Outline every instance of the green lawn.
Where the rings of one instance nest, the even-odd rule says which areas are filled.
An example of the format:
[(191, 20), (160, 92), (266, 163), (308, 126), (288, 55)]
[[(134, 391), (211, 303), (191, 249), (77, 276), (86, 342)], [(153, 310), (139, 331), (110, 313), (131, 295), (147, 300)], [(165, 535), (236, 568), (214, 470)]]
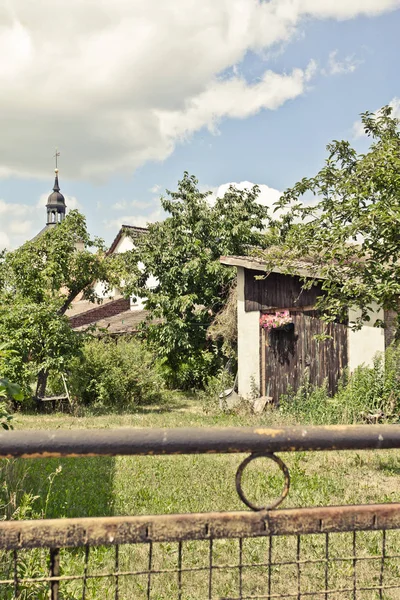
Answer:
[[(23, 490), (38, 498), (31, 502), (35, 514), (48, 517), (65, 517), (150, 514), (237, 510), (245, 509), (235, 492), (235, 472), (243, 455), (202, 455), (195, 456), (39, 459), (2, 462), (2, 481), (9, 481), (9, 489), (3, 492), (4, 498), (11, 497), (13, 491)], [(398, 451), (337, 452), (281, 454), (290, 469), (292, 485), (284, 507), (397, 501), (399, 497), (400, 456)], [(169, 409), (165, 407), (143, 409), (133, 414), (78, 417), (63, 414), (32, 416), (19, 415), (15, 426), (19, 429), (150, 427), (182, 427), (275, 425), (290, 424), (286, 418), (284, 424), (278, 412), (269, 412), (260, 417), (249, 415), (205, 415), (193, 400), (181, 398)], [(257, 504), (278, 496), (282, 482), (279, 472), (265, 460), (253, 462), (245, 481), (248, 494)], [(176, 579), (159, 576), (155, 578), (152, 599), (176, 598)], [(205, 573), (187, 580), (183, 598), (197, 599), (207, 597)], [(215, 598), (233, 594), (237, 575), (221, 572), (216, 577)], [(198, 564), (208, 556), (203, 542), (193, 542), (185, 545), (184, 564)], [(147, 579), (134, 585), (126, 580), (119, 599), (146, 598)], [(217, 560), (231, 560), (237, 553), (237, 540), (217, 542), (215, 549)], [(162, 565), (176, 563), (177, 554), (176, 544), (162, 544), (154, 558)], [(111, 568), (112, 550), (100, 548), (92, 551), (91, 558), (93, 568)], [(126, 548), (120, 558), (137, 566), (147, 561), (147, 548), (134, 549)], [(82, 568), (83, 554), (79, 551), (65, 551), (64, 564), (67, 573)], [(99, 583), (92, 582), (86, 599), (115, 598), (104, 581)], [(265, 540), (251, 540), (251, 547), (245, 547), (249, 560), (265, 560)], [(321, 536), (309, 536), (303, 549), (315, 557), (323, 550)], [(265, 574), (255, 573), (246, 575), (250, 591), (257, 594), (265, 583)], [(276, 556), (294, 555), (293, 537), (277, 541)], [(303, 591), (310, 589), (311, 582), (322, 581), (323, 574), (316, 565), (309, 577), (302, 575)], [(282, 591), (295, 576), (284, 570), (276, 575), (277, 592)], [(67, 584), (61, 599), (76, 599), (81, 597), (77, 584)], [(377, 533), (365, 534), (365, 551), (372, 552), (378, 547)], [(346, 554), (350, 534), (341, 535), (339, 547)], [(344, 565), (338, 574), (338, 582), (351, 577)], [(37, 589), (34, 595), (25, 595), (20, 598), (46, 598)], [(385, 598), (400, 598), (400, 590), (395, 590)], [(359, 595), (363, 599), (380, 597), (375, 595)], [(392, 571), (396, 576), (398, 567), (393, 565)], [(13, 598), (9, 595), (0, 594), (0, 598)], [(32, 516), (28, 509), (24, 516)], [(351, 596), (339, 595), (337, 599)]]

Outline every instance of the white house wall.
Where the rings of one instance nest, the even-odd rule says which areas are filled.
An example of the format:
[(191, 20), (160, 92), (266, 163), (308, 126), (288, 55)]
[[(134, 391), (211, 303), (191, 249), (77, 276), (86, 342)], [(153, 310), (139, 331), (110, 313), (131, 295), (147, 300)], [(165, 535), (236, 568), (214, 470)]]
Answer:
[(122, 235), (114, 250), (114, 253), (123, 253), (131, 250), (134, 248), (134, 244), (132, 240), (132, 238), (128, 237), (130, 236)]
[[(105, 285), (103, 282), (97, 282), (95, 286), (95, 292), (98, 297), (103, 298), (114, 298), (121, 297), (121, 294), (119, 290), (115, 288), (106, 292)], [(115, 247), (113, 253), (123, 253), (131, 250), (135, 248), (132, 238), (123, 234)], [(146, 298), (135, 298), (131, 297), (130, 302), (130, 306), (131, 310), (136, 311), (143, 310)], [(152, 289), (158, 285), (157, 279), (150, 275), (146, 283), (147, 288)], [(143, 263), (138, 263), (139, 268), (144, 269)], [(123, 280), (121, 282), (121, 288), (124, 284)]]
[(95, 293), (98, 298), (112, 298), (116, 295), (115, 290), (114, 288), (110, 289), (107, 292), (106, 288), (106, 284), (100, 281), (95, 284), (94, 289)]
[[(114, 288), (110, 290), (106, 291), (106, 287), (104, 282), (97, 282), (94, 288), (96, 295), (100, 298), (116, 298), (121, 296), (121, 295), (118, 289)], [(133, 249), (134, 245), (131, 238), (127, 236), (123, 235), (114, 249), (114, 253), (121, 253), (129, 251)], [(120, 283), (123, 284), (123, 282)]]
[(254, 388), (260, 390), (260, 328), (259, 323), (260, 313), (257, 311), (245, 313), (244, 282), (244, 268), (238, 266), (237, 273), (238, 303), (237, 305), (238, 317), (238, 390), (240, 395), (244, 397), (250, 397), (254, 392)]
[[(376, 308), (376, 310), (370, 322), (366, 322), (360, 330), (356, 331), (349, 330), (348, 344), (349, 354), (349, 367), (350, 371), (363, 364), (367, 366), (372, 366), (373, 359), (377, 352), (384, 352), (385, 346), (384, 329), (373, 326), (375, 319), (384, 319), (384, 312)], [(349, 310), (349, 322), (355, 321), (360, 315), (360, 311), (356, 310)]]

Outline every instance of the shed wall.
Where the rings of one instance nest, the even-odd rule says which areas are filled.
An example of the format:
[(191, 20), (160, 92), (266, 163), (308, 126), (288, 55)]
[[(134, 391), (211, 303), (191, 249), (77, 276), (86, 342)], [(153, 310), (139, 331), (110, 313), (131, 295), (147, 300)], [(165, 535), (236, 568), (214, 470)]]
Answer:
[(260, 390), (260, 339), (259, 312), (246, 312), (245, 307), (245, 268), (239, 267), (237, 273), (238, 305), (237, 304), (238, 332), (238, 390), (240, 395), (244, 397), (250, 397), (255, 387)]
[[(385, 330), (382, 328), (373, 327), (374, 319), (384, 319), (384, 312), (376, 307), (375, 314), (375, 318), (371, 318), (371, 322), (365, 322), (361, 330), (355, 331), (349, 330), (349, 370), (353, 372), (355, 368), (363, 364), (371, 367), (373, 363), (373, 359), (377, 352), (385, 352)], [(349, 322), (355, 321), (361, 312), (353, 310), (349, 310)]]
[[(295, 386), (304, 367), (311, 367), (311, 378), (316, 383), (322, 383), (321, 377), (328, 377), (330, 390), (334, 391), (340, 371), (347, 365), (351, 371), (361, 364), (372, 365), (374, 354), (385, 351), (385, 330), (373, 327), (373, 321), (365, 324), (360, 331), (354, 332), (344, 325), (334, 324), (327, 327), (335, 332), (333, 341), (316, 344), (311, 338), (325, 329), (319, 319), (314, 319), (309, 311), (323, 291), (319, 285), (302, 292), (300, 277), (271, 273), (266, 279), (256, 280), (254, 277), (263, 273), (259, 271), (238, 267), (238, 369), (239, 395), (250, 396), (256, 386), (263, 394), (267, 393), (267, 380), (272, 377), (276, 379), (280, 388), (279, 380), (286, 378), (288, 383)], [(280, 343), (265, 350), (265, 341), (260, 343), (260, 333), (259, 318), (262, 311), (289, 308), (300, 309), (299, 315), (294, 310), (293, 316), (296, 323), (295, 332), (311, 333), (305, 346), (302, 342), (299, 347), (299, 354), (293, 349), (293, 357), (290, 349), (289, 336), (285, 334), (275, 341)], [(266, 352), (274, 353), (274, 358), (268, 367)], [(284, 364), (280, 364), (278, 354), (285, 355), (285, 351), (290, 360), (285, 358)], [(349, 322), (357, 317), (357, 311), (349, 311)], [(376, 318), (384, 319), (383, 311), (376, 310)], [(315, 359), (310, 366), (310, 360), (312, 355)], [(386, 333), (386, 345), (388, 342), (388, 333)], [(304, 311), (310, 315), (300, 315)], [(284, 341), (289, 342), (286, 348)], [(282, 343), (285, 348), (279, 348)], [(273, 390), (270, 385), (270, 395)]]

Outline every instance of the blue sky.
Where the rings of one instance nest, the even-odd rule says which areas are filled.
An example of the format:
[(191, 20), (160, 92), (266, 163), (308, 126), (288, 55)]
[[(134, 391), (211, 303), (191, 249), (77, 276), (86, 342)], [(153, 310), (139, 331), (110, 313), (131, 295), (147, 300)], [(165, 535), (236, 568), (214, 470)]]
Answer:
[[(269, 14), (258, 12), (267, 5), (253, 0), (232, 0), (227, 11), (225, 1), (214, 0), (205, 15), (185, 14), (184, 38), (180, 14), (165, 14), (162, 19), (154, 18), (154, 10), (142, 15), (139, 27), (137, 14), (132, 14), (131, 28), (122, 16), (123, 0), (118, 0), (98, 17), (99, 25), (86, 24), (79, 13), (82, 3), (71, 0), (70, 13), (82, 23), (79, 32), (64, 18), (60, 30), (44, 44), (38, 15), (26, 13), (25, 0), (19, 0), (6, 18), (0, 38), (16, 68), (0, 73), (3, 141), (0, 145), (0, 246), (15, 247), (34, 234), (45, 224), (45, 199), (52, 187), (54, 145), (60, 147), (60, 183), (69, 207), (79, 207), (86, 216), (90, 231), (111, 243), (121, 222), (142, 225), (148, 220), (162, 219), (158, 197), (166, 188), (173, 189), (185, 169), (198, 177), (200, 185), (214, 190), (229, 182), (249, 182), (262, 184), (262, 202), (271, 203), (276, 197), (276, 190), (283, 190), (303, 177), (315, 173), (324, 160), (326, 144), (332, 139), (348, 138), (361, 150), (367, 145), (354, 126), (361, 111), (374, 110), (392, 101), (398, 110), (400, 94), (398, 69), (400, 16), (398, 0), (327, 1), (326, 11), (311, 0), (281, 0), (280, 7), (287, 1), (287, 12), (282, 16), (272, 0)], [(170, 31), (159, 49), (141, 38), (149, 25), (155, 31)], [(67, 44), (72, 30), (83, 55), (69, 55)], [(122, 42), (113, 55), (112, 35)], [(203, 18), (205, 35), (195, 35)], [(54, 49), (54, 62), (48, 60), (48, 50)], [(297, 14), (288, 14), (297, 3)], [(60, 8), (68, 3), (56, 0)], [(218, 42), (229, 31), (223, 44)], [(240, 25), (247, 18), (249, 26)]]

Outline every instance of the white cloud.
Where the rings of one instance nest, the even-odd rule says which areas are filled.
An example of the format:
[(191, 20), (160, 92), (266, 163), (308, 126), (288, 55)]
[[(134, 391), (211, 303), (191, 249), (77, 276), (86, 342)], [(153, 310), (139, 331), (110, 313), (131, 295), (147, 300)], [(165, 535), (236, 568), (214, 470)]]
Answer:
[(11, 234), (21, 235), (25, 235), (29, 233), (31, 231), (33, 223), (31, 220), (24, 220), (22, 221), (18, 220), (15, 220), (11, 221), (9, 226), (9, 230)]
[(11, 246), (10, 238), (9, 237), (4, 231), (0, 231), (0, 251), (4, 250), (5, 249), (9, 249)]
[[(13, 0), (0, 8), (0, 55), (8, 58), (0, 63), (0, 157), (0, 176), (44, 176), (48, 169), (50, 149), (60, 146), (62, 170), (67, 176), (101, 178), (117, 170), (131, 171), (148, 160), (163, 160), (172, 152), (177, 141), (204, 127), (214, 130), (221, 118), (244, 118), (263, 109), (274, 109), (304, 93), (313, 70), (294, 69), (288, 73), (276, 73), (266, 70), (258, 83), (247, 83), (240, 75), (240, 69), (235, 69), (250, 51), (262, 55), (296, 34), (303, 19), (318, 18), (348, 19), (361, 15), (376, 15), (398, 7), (400, 0), (204, 0), (188, 0), (133, 2), (129, 0), (103, 0), (87, 2), (80, 0), (44, 0), (35, 3), (30, 0)], [(232, 75), (221, 79), (221, 74), (229, 69)]]
[[(48, 200), (49, 192), (41, 195), (36, 204), (32, 205), (8, 202), (0, 198), (0, 252), (3, 248), (14, 249), (18, 247), (28, 240), (33, 238), (44, 226), (46, 222), (46, 213), (45, 206)], [(77, 199), (72, 196), (65, 196), (66, 205), (68, 210), (82, 209)]]
[(156, 184), (150, 188), (149, 191), (154, 194), (158, 194), (161, 190), (161, 185), (157, 184)]
[(125, 210), (131, 207), (134, 208), (144, 209), (149, 207), (154, 203), (147, 201), (134, 200), (130, 202), (128, 202), (126, 200), (122, 200), (110, 206), (114, 210)]
[(384, 12), (398, 8), (400, 4), (399, 0), (308, 0), (301, 0), (297, 3), (300, 11), (309, 15), (321, 18), (349, 19), (359, 15), (371, 16), (375, 16)]
[(163, 219), (164, 215), (163, 211), (161, 209), (157, 209), (148, 215), (129, 215), (129, 214), (104, 222), (106, 227), (110, 229), (115, 229), (119, 230), (122, 225), (131, 225), (141, 227), (146, 227), (149, 223), (153, 223), (159, 221)]
[(32, 238), (45, 225), (45, 213), (43, 208), (39, 207), (39, 203), (35, 206), (18, 203), (8, 203), (0, 198), (0, 251), (4, 248), (13, 249), (24, 243), (28, 239)]
[(337, 59), (338, 50), (334, 50), (329, 54), (328, 63), (326, 68), (322, 70), (323, 74), (328, 75), (335, 75), (353, 73), (358, 67), (362, 62), (361, 60), (356, 58), (352, 55), (346, 57), (341, 61)]
[(207, 125), (210, 131), (215, 132), (218, 121), (224, 117), (244, 118), (256, 113), (263, 109), (276, 109), (286, 101), (295, 98), (304, 92), (306, 84), (315, 73), (316, 63), (311, 60), (306, 70), (294, 69), (290, 75), (281, 75), (270, 71), (266, 71), (260, 81), (252, 85), (247, 84), (245, 80), (239, 77), (233, 77), (215, 82), (204, 91), (188, 102), (184, 110), (168, 111), (159, 111), (161, 130), (167, 139), (179, 139)]
[(133, 200), (130, 204), (131, 207), (135, 208), (144, 209), (148, 208), (154, 204), (155, 203), (151, 201), (147, 201)]
[(120, 200), (122, 201), (117, 202), (112, 205), (111, 204), (111, 209), (116, 210), (122, 210), (126, 209), (128, 205), (126, 201), (127, 200)]
[[(153, 223), (164, 219), (166, 215), (159, 206), (153, 210), (149, 215), (137, 215), (127, 214), (114, 219), (108, 220), (104, 222), (107, 228), (119, 229), (123, 224), (128, 225), (133, 225), (141, 227), (146, 227), (148, 223)], [(218, 197), (222, 197), (231, 185), (239, 190), (250, 189), (256, 184), (248, 181), (241, 182), (231, 182), (223, 184), (219, 186), (213, 187), (201, 185), (199, 189), (202, 193), (210, 191), (209, 201), (212, 205)], [(281, 197), (281, 192), (264, 184), (259, 184), (260, 192), (258, 198), (258, 202), (273, 209), (273, 204)]]
[[(270, 187), (264, 184), (258, 184), (260, 191), (258, 198), (258, 202), (263, 205), (273, 209), (274, 203), (278, 201), (282, 194), (279, 190)], [(252, 189), (255, 184), (248, 181), (238, 182), (232, 182), (223, 184), (218, 187), (213, 189), (212, 192), (211, 201), (218, 197), (222, 197), (227, 191), (230, 186), (234, 187), (239, 190)]]
[[(353, 137), (358, 138), (365, 136), (364, 128), (361, 120), (358, 120), (353, 123), (352, 131)], [(388, 103), (392, 108), (392, 116), (400, 119), (400, 98), (395, 97)], [(380, 109), (377, 109), (375, 112), (376, 116), (378, 114)]]

